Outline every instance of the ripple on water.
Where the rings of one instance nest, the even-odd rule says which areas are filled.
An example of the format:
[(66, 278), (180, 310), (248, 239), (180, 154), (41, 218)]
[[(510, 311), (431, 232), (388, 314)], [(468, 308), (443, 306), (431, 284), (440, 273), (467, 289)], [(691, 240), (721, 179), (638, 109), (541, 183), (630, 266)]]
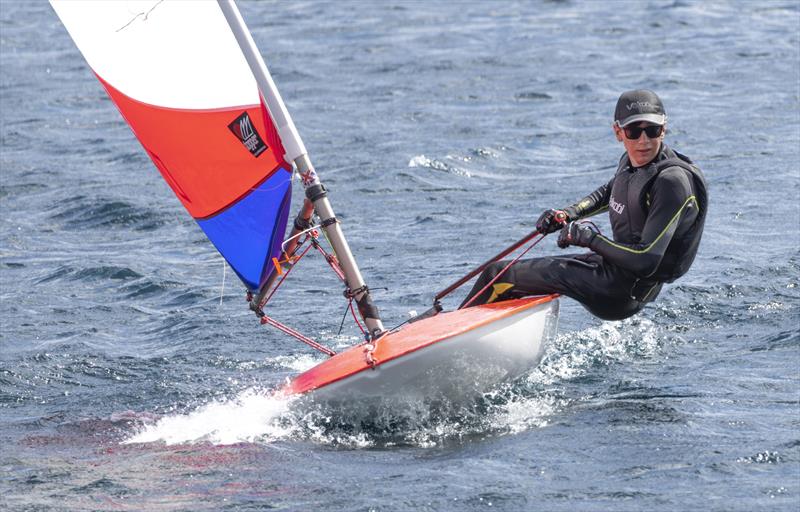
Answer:
[(109, 265), (86, 268), (79, 269), (69, 265), (62, 265), (46, 275), (36, 280), (35, 283), (38, 284), (60, 280), (78, 280), (83, 281), (106, 280), (104, 279), (125, 281), (142, 278), (143, 276), (137, 272), (127, 267)]
[(778, 452), (766, 450), (749, 456), (738, 458), (736, 462), (748, 464), (775, 464), (783, 462), (783, 458)]
[(456, 165), (447, 163), (441, 160), (428, 158), (424, 155), (417, 155), (410, 159), (407, 166), (413, 168), (417, 167), (426, 168), (468, 178), (472, 177), (472, 174), (467, 170)]
[(277, 421), (289, 406), (290, 400), (275, 397), (268, 392), (260, 389), (249, 389), (232, 398), (206, 404), (187, 414), (179, 414), (163, 417), (152, 423), (148, 423), (139, 428), (137, 432), (124, 439), (123, 444), (159, 442), (169, 444), (188, 444), (202, 442), (218, 444), (233, 444), (241, 442), (266, 442), (287, 437), (292, 425), (286, 426)]
[(514, 98), (520, 101), (534, 101), (549, 100), (553, 97), (549, 94), (540, 92), (532, 91), (527, 91), (525, 92), (517, 93)]
[[(622, 10), (601, 2), (516, 2), (494, 9), (468, 2), (391, 6), (361, 1), (356, 22), (335, 3), (241, 3), (274, 66), (275, 78), (311, 150), (369, 284), (391, 287), (375, 296), (384, 311), (419, 309), (427, 293), (492, 254), (497, 240), (513, 241), (527, 231), (541, 209), (577, 199), (611, 177), (620, 148), (608, 127), (618, 91), (641, 87), (661, 89), (672, 119), (669, 141), (702, 164), (713, 197), (704, 240), (692, 269), (638, 316), (649, 321), (602, 324), (574, 306), (539, 368), (459, 409), (441, 403), (411, 404), (406, 411), (336, 413), (273, 403), (265, 386), (319, 362), (315, 354), (283, 355), (291, 341), (254, 331), (250, 313), (214, 299), (219, 267), (206, 258), (214, 250), (162, 181), (46, 2), (0, 2), (2, 90), (0, 177), (0, 298), (4, 300), (0, 346), (3, 461), (13, 461), (3, 498), (12, 508), (138, 509), (348, 508), (471, 508), (587, 510), (797, 509), (796, 469), (800, 459), (796, 398), (800, 259), (797, 252), (797, 116), (797, 77), (797, 1), (710, 3), (665, 0), (626, 3)], [(318, 332), (319, 316), (332, 325), (325, 344), (336, 347), (349, 341), (334, 335), (344, 307), (331, 301), (342, 294), (310, 273), (293, 274), (286, 297), (286, 321), (304, 332)], [(722, 111), (730, 125), (754, 128), (724, 131), (708, 120)], [(277, 25), (295, 28), (302, 38), (273, 38)], [(380, 493), (362, 492), (379, 479)], [(141, 196), (152, 184), (160, 198)], [(118, 444), (141, 435), (146, 442)], [(293, 205), (304, 199), (296, 186)]]
[[(272, 395), (268, 390), (250, 388), (229, 399), (218, 399), (195, 407), (191, 412), (169, 415), (141, 427), (125, 443), (163, 442), (169, 444), (206, 442), (226, 444), (252, 441), (268, 443), (287, 438), (346, 448), (405, 446), (430, 447), (465, 442), (471, 439), (512, 434), (547, 426), (553, 416), (580, 399), (566, 397), (558, 385), (561, 380), (578, 378), (599, 365), (607, 365), (613, 362), (652, 355), (658, 346), (654, 339), (655, 328), (652, 322), (628, 321), (628, 328), (620, 328), (611, 323), (576, 333), (561, 334), (541, 365), (524, 378), (507, 384), (468, 403), (453, 404), (429, 397), (384, 407), (381, 403), (354, 403), (331, 410), (308, 399), (289, 400)], [(635, 416), (644, 421), (681, 421), (676, 412), (658, 401), (666, 397), (663, 391), (640, 388), (626, 388), (607, 400), (608, 407), (620, 412), (620, 407), (634, 407), (635, 411), (622, 411), (626, 417)], [(318, 359), (306, 354), (268, 358), (267, 365), (302, 371), (318, 363)]]
[(123, 293), (126, 299), (148, 298), (160, 295), (168, 291), (172, 291), (183, 286), (183, 284), (176, 281), (166, 280), (160, 280), (153, 277), (142, 277), (129, 282), (119, 288), (119, 291)]
[(756, 338), (754, 343), (752, 343), (749, 349), (752, 352), (757, 352), (787, 349), (796, 349), (800, 344), (800, 327), (795, 329), (765, 334)]
[(166, 223), (164, 216), (151, 209), (134, 205), (128, 202), (119, 200), (96, 200), (83, 196), (76, 196), (62, 202), (48, 218), (52, 221), (58, 221), (63, 229), (70, 230), (97, 229), (106, 229), (123, 226), (129, 227), (138, 231), (153, 231)]
[(664, 340), (662, 330), (651, 320), (641, 317), (634, 317), (620, 322), (604, 322), (597, 326), (593, 326), (581, 331), (560, 333), (546, 351), (543, 361), (527, 378), (530, 383), (543, 385), (584, 376), (594, 368), (607, 366), (614, 363), (653, 356), (659, 351)]

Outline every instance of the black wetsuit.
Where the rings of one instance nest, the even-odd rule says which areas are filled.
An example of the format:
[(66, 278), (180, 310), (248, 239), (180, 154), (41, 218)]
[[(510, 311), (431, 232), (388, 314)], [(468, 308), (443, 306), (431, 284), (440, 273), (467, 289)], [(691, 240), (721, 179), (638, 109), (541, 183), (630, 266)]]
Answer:
[[(613, 234), (613, 240), (601, 235), (595, 236), (589, 247), (593, 252), (518, 261), (476, 300), (471, 305), (531, 295), (559, 293), (579, 301), (593, 314), (603, 319), (618, 320), (634, 315), (659, 294), (663, 282), (671, 282), (686, 273), (694, 260), (702, 234), (707, 206), (706, 184), (702, 172), (686, 157), (663, 145), (657, 156), (651, 163), (639, 168), (632, 167), (625, 153), (613, 178), (576, 204), (566, 209), (571, 221), (591, 216), (608, 210)], [(491, 281), (508, 262), (496, 262), (488, 267), (477, 281), (464, 303)]]

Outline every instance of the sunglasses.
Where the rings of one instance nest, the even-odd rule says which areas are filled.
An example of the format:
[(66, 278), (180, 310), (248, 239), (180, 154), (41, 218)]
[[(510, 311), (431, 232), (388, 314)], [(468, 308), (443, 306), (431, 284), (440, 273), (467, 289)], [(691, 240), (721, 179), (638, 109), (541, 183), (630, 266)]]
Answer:
[(660, 125), (648, 125), (644, 127), (638, 126), (627, 126), (623, 128), (626, 137), (630, 140), (638, 140), (643, 132), (647, 135), (648, 138), (653, 139), (662, 135), (664, 126)]

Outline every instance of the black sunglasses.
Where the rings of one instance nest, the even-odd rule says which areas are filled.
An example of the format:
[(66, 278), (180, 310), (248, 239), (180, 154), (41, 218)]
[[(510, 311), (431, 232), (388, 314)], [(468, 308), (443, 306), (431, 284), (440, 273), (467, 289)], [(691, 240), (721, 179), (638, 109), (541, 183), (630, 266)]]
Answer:
[(664, 127), (661, 125), (648, 125), (644, 127), (638, 126), (627, 126), (623, 128), (626, 138), (633, 140), (638, 140), (643, 132), (651, 139), (661, 136)]

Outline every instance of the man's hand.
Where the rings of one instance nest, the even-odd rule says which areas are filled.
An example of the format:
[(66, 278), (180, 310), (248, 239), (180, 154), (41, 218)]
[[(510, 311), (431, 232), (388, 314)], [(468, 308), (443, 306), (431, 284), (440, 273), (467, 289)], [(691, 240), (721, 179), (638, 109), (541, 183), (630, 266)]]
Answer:
[(580, 224), (576, 222), (572, 222), (563, 226), (557, 242), (558, 246), (563, 249), (571, 245), (583, 247), (589, 247), (592, 241), (595, 237), (598, 234), (588, 226), (584, 224)]
[(548, 234), (553, 233), (561, 229), (563, 224), (568, 220), (567, 214), (565, 212), (560, 210), (548, 209), (542, 213), (536, 223), (536, 229), (542, 234)]

